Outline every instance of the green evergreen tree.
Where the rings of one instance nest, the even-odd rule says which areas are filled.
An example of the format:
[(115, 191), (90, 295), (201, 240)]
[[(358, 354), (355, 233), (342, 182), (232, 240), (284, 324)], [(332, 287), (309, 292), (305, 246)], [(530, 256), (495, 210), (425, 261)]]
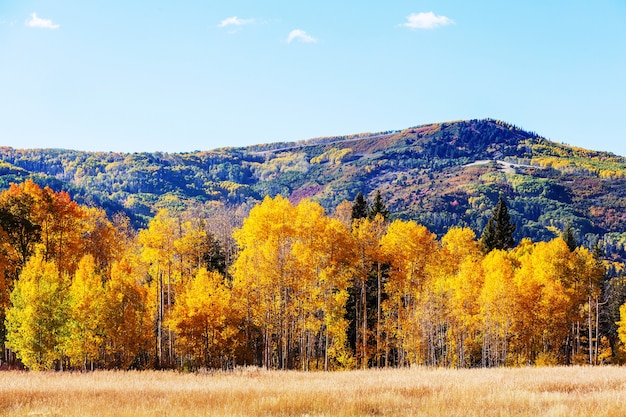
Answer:
[(574, 235), (574, 231), (570, 223), (569, 225), (569, 222), (567, 226), (560, 237), (564, 240), (571, 252), (573, 252), (578, 246), (576, 239)]
[(496, 247), (496, 242), (495, 233), (496, 235), (495, 226), (495, 222), (493, 217), (490, 217), (480, 239), (480, 243), (486, 252), (490, 252), (492, 250)]
[(352, 210), (352, 220), (365, 218), (368, 217), (368, 204), (361, 192), (359, 192), (356, 197), (353, 203)]
[[(346, 332), (349, 346), (352, 351), (355, 352), (357, 344), (357, 326), (358, 319), (357, 304), (357, 300), (360, 296), (357, 286), (352, 285), (347, 288), (349, 296), (346, 305), (344, 318), (348, 323), (348, 327)], [(368, 218), (368, 204), (361, 192), (359, 192), (354, 201), (352, 207), (352, 220)]]
[(494, 249), (508, 250), (514, 247), (515, 243), (513, 236), (516, 226), (511, 221), (506, 202), (502, 194), (500, 197), (498, 203), (481, 237), (481, 244), (488, 253)]
[(222, 245), (212, 233), (208, 233), (203, 245), (203, 253), (202, 258), (204, 265), (208, 271), (215, 271), (225, 276), (227, 272), (226, 261), (226, 257)]
[(368, 211), (368, 219), (373, 220), (377, 214), (381, 215), (385, 221), (388, 221), (390, 213), (382, 199), (380, 191), (378, 189), (373, 203), (370, 207)]
[(597, 262), (602, 263), (603, 258), (604, 260), (605, 255), (600, 243), (600, 242), (599, 238), (595, 243), (592, 251), (594, 258)]

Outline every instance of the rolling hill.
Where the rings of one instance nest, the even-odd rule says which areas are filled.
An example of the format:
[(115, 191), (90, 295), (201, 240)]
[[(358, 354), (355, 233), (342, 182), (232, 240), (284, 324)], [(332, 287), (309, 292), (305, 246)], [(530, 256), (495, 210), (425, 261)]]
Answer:
[(239, 207), (246, 210), (267, 195), (287, 195), (293, 202), (307, 197), (319, 201), (330, 213), (344, 200), (352, 201), (359, 191), (370, 198), (379, 189), (394, 218), (415, 219), (440, 235), (453, 225), (467, 225), (480, 234), (500, 194), (506, 195), (512, 217), (517, 225), (516, 239), (548, 240), (558, 235), (569, 224), (574, 228), (578, 242), (590, 247), (600, 240), (607, 256), (617, 260), (626, 260), (626, 158), (609, 153), (592, 151), (550, 141), (534, 133), (500, 121), (487, 119), (429, 124), (402, 130), (312, 139), (305, 141), (173, 154), (161, 153), (95, 153), (56, 149), (26, 150), (0, 147), (0, 188), (30, 178), (39, 184), (68, 191), (79, 202), (103, 206), (109, 213), (123, 211), (139, 226), (145, 225), (158, 208), (219, 207)]

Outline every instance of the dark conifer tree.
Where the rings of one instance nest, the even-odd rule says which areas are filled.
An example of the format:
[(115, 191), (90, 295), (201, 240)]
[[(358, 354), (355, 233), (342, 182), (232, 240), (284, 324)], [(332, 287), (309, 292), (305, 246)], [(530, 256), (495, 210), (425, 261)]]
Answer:
[(568, 222), (567, 226), (560, 237), (564, 240), (568, 247), (571, 252), (573, 252), (578, 246), (574, 233), (572, 226)]
[[(368, 329), (377, 329), (378, 321), (380, 317), (380, 307), (386, 298), (386, 295), (383, 290), (385, 280), (387, 275), (388, 265), (376, 262), (369, 272), (365, 288), (367, 300), (368, 311), (366, 312)], [(366, 219), (373, 220), (378, 213), (387, 221), (389, 217), (389, 211), (382, 199), (380, 191), (377, 191), (373, 204), (369, 205), (360, 191), (353, 202), (352, 219)], [(357, 326), (358, 320), (357, 307), (359, 295), (357, 290), (357, 286), (353, 285), (348, 288), (349, 297), (346, 303), (346, 311), (344, 316), (348, 322), (347, 335), (349, 347), (356, 353), (357, 337)], [(376, 353), (368, 365), (382, 366), (382, 357)], [(373, 339), (369, 342), (374, 343)]]
[(602, 247), (601, 247), (599, 239), (597, 239), (593, 247), (593, 251), (592, 251), (594, 258), (597, 262), (601, 263), (605, 256)]
[[(344, 317), (349, 322), (347, 332), (348, 344), (352, 351), (356, 352), (357, 318), (357, 301), (358, 293), (355, 285), (348, 286), (349, 297), (346, 303), (346, 309)], [(352, 208), (352, 220), (367, 218), (368, 214), (368, 204), (361, 192), (359, 192), (354, 200)]]
[(502, 194), (500, 196), (499, 201), (481, 237), (481, 242), (486, 251), (489, 252), (494, 249), (498, 249), (505, 250), (513, 248), (515, 244), (513, 236), (516, 226), (511, 221), (506, 202)]
[(227, 275), (226, 259), (222, 245), (213, 234), (207, 233), (206, 239), (203, 243), (203, 249), (202, 259), (205, 267), (210, 271), (216, 271), (223, 275)]
[(386, 206), (382, 199), (380, 191), (378, 189), (373, 203), (369, 208), (368, 217), (370, 219), (374, 219), (378, 213), (380, 214), (386, 222), (389, 218), (389, 211)]
[(361, 192), (359, 192), (356, 197), (353, 203), (352, 210), (352, 220), (357, 219), (366, 218), (368, 215), (368, 204)]
[(495, 223), (492, 215), (492, 217), (489, 220), (481, 236), (480, 242), (485, 251), (489, 252), (494, 249), (496, 245), (495, 240)]

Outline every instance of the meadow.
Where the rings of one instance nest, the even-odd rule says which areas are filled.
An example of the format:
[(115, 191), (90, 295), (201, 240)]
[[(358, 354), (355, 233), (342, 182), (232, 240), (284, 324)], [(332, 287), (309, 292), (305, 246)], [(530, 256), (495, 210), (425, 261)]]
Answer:
[(511, 368), (458, 370), (421, 368), (407, 369), (391, 369), (326, 373), (321, 372), (271, 371), (249, 368), (228, 372), (187, 373), (148, 371), (139, 372), (99, 371), (87, 373), (19, 372), (12, 371), (0, 372), (0, 415), (7, 416), (307, 416), (493, 416), (623, 416), (626, 408), (626, 367), (555, 367), (551, 368)]

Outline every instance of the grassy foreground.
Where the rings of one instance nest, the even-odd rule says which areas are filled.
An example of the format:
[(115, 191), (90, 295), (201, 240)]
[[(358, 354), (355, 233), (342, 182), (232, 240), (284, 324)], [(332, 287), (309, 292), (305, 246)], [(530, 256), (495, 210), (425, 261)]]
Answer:
[(231, 373), (188, 374), (150, 371), (142, 372), (49, 373), (0, 372), (0, 416), (251, 416), (350, 416), (373, 415), (398, 416), (575, 416), (623, 416), (626, 409), (626, 367), (563, 367), (557, 368), (478, 369), (468, 370), (426, 369), (380, 370), (327, 373), (276, 372), (245, 368)]

